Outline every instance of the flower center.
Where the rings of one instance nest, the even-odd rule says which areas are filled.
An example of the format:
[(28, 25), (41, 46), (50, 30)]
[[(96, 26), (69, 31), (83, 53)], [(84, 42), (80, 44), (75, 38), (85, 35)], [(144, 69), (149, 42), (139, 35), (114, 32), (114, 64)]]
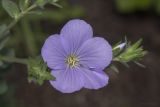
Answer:
[(77, 66), (79, 61), (77, 57), (74, 55), (72, 54), (67, 57), (66, 62), (69, 66), (69, 67), (73, 67), (72, 68)]

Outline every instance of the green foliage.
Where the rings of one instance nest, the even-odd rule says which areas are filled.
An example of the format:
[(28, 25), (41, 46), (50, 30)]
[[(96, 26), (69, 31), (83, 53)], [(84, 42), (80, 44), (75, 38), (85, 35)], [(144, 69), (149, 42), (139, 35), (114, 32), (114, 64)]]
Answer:
[(38, 23), (36, 22), (43, 20), (48, 20), (57, 24), (58, 23), (60, 23), (65, 20), (71, 18), (75, 18), (80, 17), (84, 15), (84, 12), (82, 8), (77, 6), (73, 7), (70, 7), (68, 4), (66, 8), (68, 8), (64, 10), (64, 9), (57, 10), (51, 11), (53, 10), (47, 10), (43, 12), (43, 14), (36, 15), (36, 14), (31, 15), (27, 16), (28, 20), (32, 21), (36, 21), (33, 23)]
[(4, 25), (0, 25), (0, 50), (4, 47), (6, 42), (8, 41), (8, 37), (5, 36), (9, 33), (9, 31), (5, 32), (6, 28), (7, 30), (7, 25), (3, 24)]
[(42, 8), (45, 8), (43, 7), (47, 4), (52, 4), (53, 5), (61, 8), (62, 6), (57, 3), (59, 1), (57, 0), (36, 0), (36, 4)]
[(29, 5), (29, 0), (19, 0), (19, 7), (21, 11), (23, 11), (27, 9)]
[(33, 81), (34, 82), (40, 85), (41, 85), (45, 82), (43, 81), (49, 80), (53, 80), (55, 79), (51, 74), (48, 69), (46, 63), (45, 65), (44, 61), (39, 57), (35, 58), (30, 58), (28, 61), (28, 81), (31, 82)]
[[(53, 5), (57, 7), (63, 7), (58, 4), (58, 0), (0, 0), (2, 5), (0, 5), (0, 17), (1, 21), (0, 26), (0, 107), (15, 107), (14, 104), (15, 106), (12, 96), (13, 92), (11, 87), (7, 84), (5, 76), (10, 70), (12, 62), (17, 63), (26, 64), (28, 69), (28, 81), (30, 82), (34, 82), (37, 84), (42, 85), (45, 81), (50, 80), (54, 80), (55, 78), (51, 75), (50, 71), (47, 67), (46, 65), (41, 58), (30, 58), (28, 59), (16, 58), (15, 55), (20, 57), (37, 56), (39, 53), (42, 43), (46, 37), (43, 35), (48, 35), (48, 29), (44, 30), (46, 29), (43, 27), (44, 22), (49, 21), (47, 22), (53, 23), (53, 25), (62, 23), (64, 21), (71, 18), (81, 17), (84, 13), (82, 8), (77, 6), (70, 6), (66, 0), (60, 0), (60, 4), (62, 3), (65, 8), (66, 9), (53, 8), (53, 10), (51, 6), (48, 9), (44, 10), (44, 7), (47, 5)], [(8, 17), (8, 13), (12, 18), (12, 19)], [(11, 48), (15, 49), (14, 50), (14, 51), (10, 49)], [(19, 24), (16, 23), (19, 22)]]
[[(51, 30), (52, 32), (53, 33), (52, 29), (54, 30), (55, 29), (48, 26), (59, 25), (66, 20), (70, 19), (71, 18), (76, 18), (81, 17), (84, 15), (84, 11), (82, 7), (78, 6), (71, 6), (66, 2), (65, 1), (61, 3), (63, 3), (66, 9), (60, 9), (58, 8), (53, 10), (52, 8), (41, 11), (41, 9), (33, 10), (35, 11), (30, 11), (28, 15), (24, 17), (22, 21), (21, 19), (18, 25), (14, 27), (14, 32), (12, 32), (12, 36), (10, 40), (9, 38), (8, 45), (11, 47), (16, 49), (16, 53), (21, 56), (24, 55), (31, 56), (35, 56), (39, 54), (41, 47), (41, 46), (49, 32), (51, 33)], [(49, 29), (44, 26), (44, 22), (51, 22), (47, 24), (47, 27), (49, 27)], [(20, 47), (19, 45), (20, 43), (23, 44), (24, 48)], [(25, 49), (23, 52), (22, 49)], [(21, 51), (21, 53), (18, 52)]]
[[(29, 1), (31, 0), (19, 0), (19, 4), (17, 7), (17, 4), (10, 0), (2, 0), (2, 5), (3, 7), (10, 16), (14, 18), (13, 22), (12, 23), (8, 25), (4, 24), (0, 26), (0, 50), (3, 50), (4, 47), (6, 42), (7, 41), (9, 36), (7, 35), (12, 27), (23, 17), (28, 14), (28, 17), (26, 17), (20, 22), (19, 26), (15, 27), (13, 34), (15, 37), (11, 39), (8, 43), (17, 47), (15, 44), (19, 41), (23, 40), (24, 38), (24, 43), (27, 48), (26, 47), (27, 56), (36, 56), (38, 53), (38, 51), (36, 43), (40, 43), (40, 45), (43, 40), (45, 38), (40, 36), (47, 32), (42, 32), (43, 29), (39, 26), (41, 26), (41, 21), (49, 20), (57, 23), (61, 22), (66, 19), (71, 18), (79, 17), (79, 16), (83, 15), (83, 10), (81, 7), (75, 6), (77, 7), (72, 7), (68, 5), (66, 1), (61, 1), (61, 2), (65, 8), (65, 9), (56, 10), (56, 8), (53, 12), (51, 9), (45, 10), (47, 11), (42, 11), (43, 8), (48, 4), (54, 5), (58, 7), (62, 7), (57, 3), (59, 1), (57, 0), (35, 0), (31, 2)], [(129, 42), (126, 46), (126, 48), (123, 48), (121, 43), (116, 44), (113, 48), (113, 51), (114, 61), (118, 61), (122, 63), (128, 67), (127, 62), (133, 61), (139, 65), (140, 65), (137, 61), (141, 59), (146, 53), (140, 46), (141, 41), (138, 41), (132, 45), (131, 46)], [(31, 58), (27, 61), (28, 71), (28, 79), (29, 81), (33, 81), (36, 83), (41, 85), (46, 80), (54, 80), (54, 78), (50, 73), (47, 68), (46, 64), (43, 62), (41, 58)], [(131, 8), (128, 10), (132, 11), (136, 8), (142, 9), (146, 9), (151, 6), (149, 5), (151, 4), (150, 0), (140, 0), (142, 1), (136, 0), (127, 0), (130, 1), (124, 0), (117, 0), (117, 1), (121, 5), (117, 5), (120, 9), (124, 10), (128, 8)], [(1, 53), (0, 54), (0, 64), (4, 66), (5, 65), (6, 65), (3, 60), (12, 62), (14, 61), (16, 62), (25, 64), (25, 61), (21, 59), (13, 58), (10, 57), (11, 59), (3, 57)], [(118, 72), (118, 70), (113, 64), (112, 69), (113, 69)], [(40, 14), (38, 13), (43, 13), (44, 14)], [(34, 36), (34, 35), (38, 35), (39, 36)], [(34, 29), (34, 34), (33, 32)]]
[(49, 3), (60, 8), (62, 8), (62, 6), (57, 3), (59, 1), (57, 0), (50, 0), (50, 2)]
[(43, 8), (44, 6), (44, 5), (48, 3), (48, 0), (37, 0), (36, 3), (38, 5)]
[(0, 50), (0, 76), (4, 75), (3, 74), (7, 73), (6, 70), (8, 70), (10, 68), (11, 64), (8, 62), (6, 62), (1, 59), (3, 55), (8, 56), (12, 56), (12, 58), (15, 54), (13, 50), (12, 49), (8, 49), (4, 48)]
[(119, 42), (112, 47), (113, 57), (116, 57), (117, 56), (123, 51), (126, 44), (127, 43), (123, 43)]
[(19, 15), (20, 11), (18, 8), (17, 3), (16, 5), (13, 1), (9, 0), (2, 0), (2, 5), (3, 7), (9, 15), (13, 18), (17, 19), (18, 15)]
[(142, 39), (140, 39), (140, 40), (136, 42), (132, 45), (129, 44), (131, 43), (128, 43), (125, 50), (123, 51), (125, 52), (123, 52), (114, 59), (120, 61), (125, 62), (136, 61), (141, 60), (141, 58), (145, 55), (146, 55), (147, 52), (143, 50), (143, 48), (139, 45), (141, 45)]
[[(126, 39), (126, 43), (125, 41), (126, 45), (124, 48), (116, 48), (122, 45), (121, 44), (120, 42), (115, 45), (112, 50), (113, 50), (113, 62), (119, 62), (124, 65), (124, 66), (129, 67), (128, 62), (133, 62), (138, 65), (142, 67), (143, 67), (145, 66), (141, 64), (137, 61), (139, 61), (147, 54), (147, 50), (146, 52), (141, 45), (142, 41), (142, 39), (141, 39), (136, 42), (132, 44), (130, 43), (132, 42), (128, 42), (128, 44)], [(118, 73), (119, 71), (115, 65), (113, 63), (110, 67), (110, 68)]]

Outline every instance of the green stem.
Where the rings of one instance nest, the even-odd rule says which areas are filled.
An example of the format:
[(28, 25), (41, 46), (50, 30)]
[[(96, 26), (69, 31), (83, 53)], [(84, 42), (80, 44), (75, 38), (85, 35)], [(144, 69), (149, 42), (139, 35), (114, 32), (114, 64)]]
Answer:
[(27, 63), (27, 59), (18, 58), (9, 56), (0, 56), (0, 60), (7, 62), (14, 63), (28, 64)]
[(34, 4), (32, 5), (24, 11), (20, 13), (18, 17), (9, 24), (7, 28), (3, 31), (3, 35), (4, 34), (10, 30), (18, 21), (30, 11), (38, 6), (35, 4)]
[(32, 5), (20, 14), (20, 18), (21, 18), (28, 13), (28, 12), (37, 7), (37, 6), (38, 5), (34, 4)]
[[(3, 34), (7, 33), (12, 27), (14, 27), (17, 22), (23, 17), (27, 14), (29, 14), (27, 13), (38, 6), (35, 4), (32, 5), (24, 11), (21, 12), (18, 17), (15, 17), (17, 18), (13, 20), (7, 27), (3, 32)], [(16, 63), (27, 64), (27, 59), (23, 59), (14, 57), (6, 56), (0, 56), (0, 60), (2, 60), (8, 62)], [(8, 36), (3, 36), (2, 39), (7, 37)]]
[(24, 32), (23, 37), (24, 35), (24, 39), (26, 43), (27, 49), (28, 54), (31, 56), (35, 56), (37, 54), (37, 50), (35, 40), (35, 38), (30, 26), (29, 21), (27, 19), (23, 19), (22, 23), (21, 21), (22, 25), (22, 31)]

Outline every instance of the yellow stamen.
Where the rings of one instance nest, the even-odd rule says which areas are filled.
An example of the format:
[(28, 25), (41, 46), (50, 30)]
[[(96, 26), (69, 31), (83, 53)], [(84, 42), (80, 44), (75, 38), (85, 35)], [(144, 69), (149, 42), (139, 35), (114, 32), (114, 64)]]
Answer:
[(78, 65), (79, 60), (78, 59), (76, 56), (71, 54), (71, 55), (68, 56), (66, 60), (66, 63), (70, 66), (68, 67), (72, 67), (72, 68)]

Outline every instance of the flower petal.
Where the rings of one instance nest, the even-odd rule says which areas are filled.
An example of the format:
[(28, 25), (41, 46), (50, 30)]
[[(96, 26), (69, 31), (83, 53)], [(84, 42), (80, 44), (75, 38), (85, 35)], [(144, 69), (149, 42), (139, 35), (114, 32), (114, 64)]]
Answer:
[(62, 28), (62, 29), (60, 34), (62, 38), (62, 41), (63, 45), (67, 51), (68, 52), (75, 52), (77, 48), (78, 49), (82, 44), (82, 43), (91, 38), (92, 38), (93, 34), (92, 27), (84, 21), (83, 20), (75, 19), (70, 21)]
[(90, 39), (83, 44), (77, 52), (78, 55), (80, 60), (80, 64), (85, 67), (87, 66), (89, 68), (101, 69), (102, 70), (107, 66), (109, 65), (112, 59), (112, 48), (108, 42), (104, 39), (99, 37), (95, 37), (95, 38)]
[(93, 71), (88, 69), (82, 68), (81, 68), (84, 78), (85, 83), (84, 81), (84, 87), (90, 89), (98, 89), (103, 87), (107, 85), (108, 83), (109, 78), (107, 74), (105, 72), (101, 71)]
[(55, 35), (51, 35), (53, 36), (48, 37), (43, 46), (41, 52), (41, 54), (44, 60), (47, 64), (49, 68), (54, 69), (65, 69), (66, 67), (65, 60), (64, 62), (66, 55), (65, 51), (61, 43), (60, 36), (56, 34)]
[(52, 76), (53, 74), (56, 78), (56, 80), (54, 81), (50, 81), (51, 85), (59, 91), (63, 93), (71, 93), (79, 90), (83, 87), (84, 83), (83, 80), (83, 76), (81, 72), (77, 71), (77, 69), (69, 69), (69, 68), (65, 70), (55, 70), (57, 71), (53, 70), (52, 72)]

